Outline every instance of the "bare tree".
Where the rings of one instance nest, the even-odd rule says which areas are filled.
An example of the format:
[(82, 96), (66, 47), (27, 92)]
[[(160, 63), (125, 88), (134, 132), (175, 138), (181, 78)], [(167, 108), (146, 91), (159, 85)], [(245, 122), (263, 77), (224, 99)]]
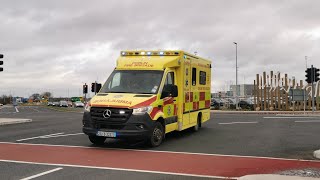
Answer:
[(52, 97), (52, 93), (50, 92), (43, 92), (41, 95), (41, 97), (47, 99)]
[(30, 99), (34, 102), (39, 102), (41, 99), (40, 94), (36, 93), (32, 94), (29, 98)]

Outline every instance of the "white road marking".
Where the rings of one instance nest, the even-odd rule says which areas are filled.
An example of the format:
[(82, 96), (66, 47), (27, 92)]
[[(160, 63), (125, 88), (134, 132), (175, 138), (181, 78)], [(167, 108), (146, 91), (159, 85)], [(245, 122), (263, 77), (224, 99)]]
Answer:
[(28, 111), (33, 110), (37, 112), (41, 112), (42, 111), (38, 110), (38, 107), (27, 106), (23, 107), (20, 108)]
[(39, 112), (41, 111), (35, 108), (30, 108), (35, 111)]
[(227, 177), (219, 176), (201, 175), (193, 174), (177, 173), (161, 171), (142, 170), (134, 169), (115, 168), (107, 167), (89, 166), (80, 165), (64, 164), (58, 164), (31, 162), (23, 161), (5, 160), (1, 160), (0, 158), (0, 162), (18, 163), (25, 164), (43, 165), (54, 166), (73, 167), (83, 168), (98, 169), (108, 170), (125, 171), (134, 172), (151, 173), (156, 174), (175, 175), (180, 176), (199, 177), (210, 178), (229, 179), (235, 179), (238, 177)]
[(312, 123), (313, 122), (320, 123), (320, 120), (310, 120), (308, 121), (293, 121), (296, 123)]
[(52, 136), (64, 134), (64, 132), (60, 132), (62, 133), (57, 133), (53, 134), (45, 135), (33, 137), (23, 139), (15, 140), (18, 142), (28, 140), (42, 138), (49, 136)]
[(22, 143), (7, 142), (0, 142), (0, 144), (5, 144), (22, 145), (37, 146), (54, 147), (58, 147), (75, 148), (92, 149), (111, 150), (127, 151), (146, 152), (165, 153), (179, 154), (196, 155), (212, 156), (231, 157), (250, 158), (266, 159), (283, 160), (294, 161), (313, 162), (319, 162), (319, 160), (310, 160), (292, 159), (280, 158), (272, 157), (268, 157), (250, 156), (232, 155), (218, 154), (200, 153), (186, 152), (180, 151), (182, 152), (176, 151), (164, 151), (152, 150), (132, 149), (111, 148), (93, 147), (83, 146), (63, 145), (43, 144)]
[(61, 133), (57, 133), (55, 134), (47, 135), (34, 137), (22, 139), (16, 140), (18, 142), (29, 140), (34, 139), (44, 139), (51, 138), (60, 137), (73, 136), (78, 135), (82, 135), (85, 133), (81, 133), (67, 134)]
[(52, 138), (59, 137), (72, 136), (78, 135), (82, 135), (85, 133), (76, 133), (72, 134), (65, 134), (59, 135), (49, 136), (43, 137), (46, 138)]
[(26, 178), (20, 179), (23, 180), (28, 180), (36, 178), (44, 175), (58, 171), (64, 168), (56, 168), (54, 169), (40, 173)]
[(15, 107), (16, 112), (18, 113), (19, 111), (17, 107)]
[(237, 124), (255, 124), (259, 122), (231, 122), (229, 123), (219, 123), (217, 124), (224, 125)]
[(308, 117), (303, 117), (299, 116), (301, 117), (294, 116), (290, 117), (286, 116), (280, 117), (282, 116), (275, 117), (277, 116), (273, 116), (269, 117), (264, 117), (262, 118), (269, 119), (313, 119), (320, 118), (320, 117), (313, 117), (307, 116)]

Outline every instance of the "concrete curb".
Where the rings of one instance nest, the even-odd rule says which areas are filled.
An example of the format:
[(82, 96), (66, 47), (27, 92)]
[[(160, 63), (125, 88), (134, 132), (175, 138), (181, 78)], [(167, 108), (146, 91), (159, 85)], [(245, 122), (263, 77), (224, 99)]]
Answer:
[(8, 118), (0, 118), (0, 126), (2, 125), (17, 124), (23, 123), (32, 122), (32, 119), (24, 119)]
[(315, 158), (320, 159), (320, 150), (317, 150), (316, 152), (315, 150), (313, 154)]
[(280, 175), (266, 174), (263, 174), (259, 175), (248, 175), (238, 178), (238, 180), (315, 180), (320, 178), (303, 177), (299, 176), (292, 176)]

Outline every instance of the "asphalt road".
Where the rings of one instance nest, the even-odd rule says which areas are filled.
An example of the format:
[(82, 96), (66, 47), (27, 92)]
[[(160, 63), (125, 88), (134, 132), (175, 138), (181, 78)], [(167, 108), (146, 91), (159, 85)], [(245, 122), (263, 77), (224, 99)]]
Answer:
[[(320, 149), (320, 125), (320, 117), (287, 117), (271, 115), (223, 114), (215, 114), (211, 113), (211, 120), (204, 124), (200, 131), (194, 133), (188, 130), (181, 132), (174, 132), (167, 135), (164, 143), (159, 147), (151, 149), (145, 146), (141, 143), (131, 144), (123, 141), (109, 140), (102, 148), (108, 149), (113, 148), (158, 151), (180, 152), (185, 153), (202, 153), (222, 155), (260, 157), (270, 157), (295, 159), (314, 160), (312, 153), (315, 150)], [(19, 113), (13, 107), (5, 107), (0, 110), (0, 117), (5, 118), (24, 118), (33, 119), (32, 123), (19, 124), (0, 126), (0, 142), (35, 144), (64, 145), (71, 146), (94, 147), (82, 132), (82, 112), (61, 112), (41, 107), (31, 106), (29, 107), (18, 107)], [(111, 169), (104, 169), (81, 167), (64, 167), (64, 168), (40, 177), (44, 179), (112, 179), (203, 179), (207, 177), (202, 177), (157, 173), (126, 171), (122, 171)], [(0, 172), (4, 179), (19, 179), (57, 168), (61, 166), (42, 164), (22, 164), (18, 162), (0, 162)], [(19, 173), (16, 173), (15, 169), (19, 169)], [(218, 178), (227, 176), (215, 176)]]

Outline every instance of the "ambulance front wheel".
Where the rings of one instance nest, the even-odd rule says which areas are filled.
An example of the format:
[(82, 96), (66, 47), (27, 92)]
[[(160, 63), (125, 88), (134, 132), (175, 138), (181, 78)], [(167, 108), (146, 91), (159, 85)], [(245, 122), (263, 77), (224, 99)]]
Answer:
[(148, 141), (148, 144), (152, 147), (156, 147), (160, 145), (163, 141), (164, 137), (164, 129), (163, 125), (159, 122), (157, 122), (159, 121), (155, 122), (155, 124)]

